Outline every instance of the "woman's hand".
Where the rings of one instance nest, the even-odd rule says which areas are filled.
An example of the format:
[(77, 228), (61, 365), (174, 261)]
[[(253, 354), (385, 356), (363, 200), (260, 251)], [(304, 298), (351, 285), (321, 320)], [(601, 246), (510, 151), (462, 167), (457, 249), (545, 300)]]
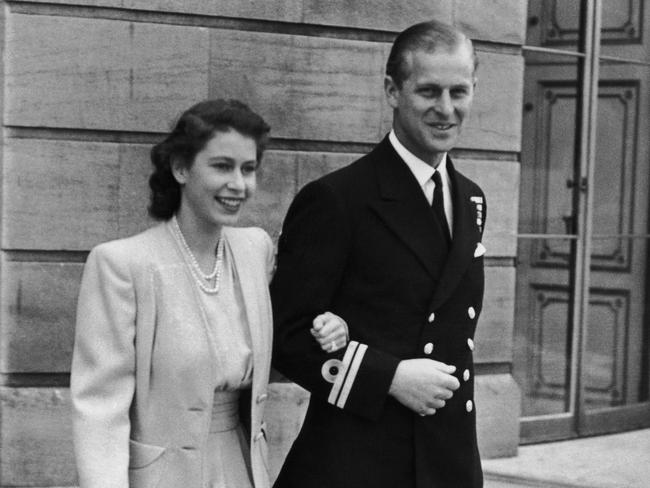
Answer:
[(342, 318), (330, 312), (326, 312), (317, 316), (313, 321), (313, 327), (309, 330), (325, 352), (332, 353), (346, 346), (349, 338), (347, 324)]

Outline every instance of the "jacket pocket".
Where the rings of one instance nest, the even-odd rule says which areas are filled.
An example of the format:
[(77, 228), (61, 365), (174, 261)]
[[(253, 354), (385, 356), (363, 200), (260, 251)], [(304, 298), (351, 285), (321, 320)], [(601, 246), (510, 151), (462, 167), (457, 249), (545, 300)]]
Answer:
[(154, 488), (159, 484), (161, 477), (164, 464), (161, 458), (167, 449), (164, 447), (141, 443), (133, 440), (129, 440), (129, 486), (133, 488)]
[(141, 443), (133, 440), (129, 440), (129, 454), (130, 452), (129, 467), (132, 469), (136, 469), (146, 467), (158, 459), (165, 452), (166, 448), (164, 447)]

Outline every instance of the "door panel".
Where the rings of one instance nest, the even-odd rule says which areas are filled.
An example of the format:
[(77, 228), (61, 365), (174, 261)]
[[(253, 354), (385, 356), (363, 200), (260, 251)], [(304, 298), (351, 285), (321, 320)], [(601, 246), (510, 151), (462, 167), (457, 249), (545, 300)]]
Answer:
[(627, 384), (625, 372), (625, 359), (629, 353), (627, 340), (629, 329), (630, 290), (615, 288), (597, 289), (591, 288), (589, 303), (589, 319), (585, 342), (584, 367), (584, 400), (588, 408), (620, 405), (624, 400)]
[[(580, 17), (579, 4), (585, 2), (560, 0), (535, 0), (529, 2), (529, 17), (539, 17), (539, 22), (529, 28), (529, 40), (532, 45), (542, 45), (577, 50), (579, 35)], [(643, 11), (643, 0), (604, 0), (602, 4), (602, 23), (601, 36), (604, 44), (623, 44), (638, 43), (642, 37)]]
[(514, 363), (513, 373), (522, 391), (522, 413), (524, 417), (564, 414), (569, 412), (571, 379), (570, 374), (572, 328), (570, 320), (573, 301), (571, 291), (569, 270), (558, 267), (540, 267), (535, 260), (529, 258), (536, 255), (536, 248), (549, 248), (572, 247), (572, 241), (565, 239), (545, 239), (525, 240), (519, 241), (517, 276), (527, 276), (528, 280), (518, 279), (517, 286), (516, 317), (518, 325), (515, 336)]

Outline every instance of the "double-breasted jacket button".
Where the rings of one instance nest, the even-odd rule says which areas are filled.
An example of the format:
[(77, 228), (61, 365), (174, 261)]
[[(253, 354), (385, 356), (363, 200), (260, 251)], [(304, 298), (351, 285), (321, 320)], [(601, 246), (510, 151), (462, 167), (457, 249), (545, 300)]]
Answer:
[(261, 393), (263, 394), (258, 395), (256, 399), (256, 403), (261, 403), (267, 400), (268, 396), (266, 393)]
[(424, 347), (424, 353), (428, 355), (431, 354), (434, 348), (434, 347), (433, 343), (426, 343)]
[(469, 307), (467, 312), (470, 319), (474, 319), (476, 315), (476, 312), (474, 308), (473, 307)]
[(469, 380), (470, 378), (470, 373), (469, 369), (465, 369), (463, 372), (463, 379), (465, 382)]
[(474, 351), (475, 348), (474, 341), (470, 338), (467, 339), (467, 344), (470, 351)]
[(466, 406), (466, 410), (468, 413), (471, 412), (473, 409), (473, 404), (472, 400), (468, 400), (466, 403), (465, 408)]
[(433, 323), (435, 319), (435, 313), (432, 312), (428, 317), (428, 321), (429, 323)]

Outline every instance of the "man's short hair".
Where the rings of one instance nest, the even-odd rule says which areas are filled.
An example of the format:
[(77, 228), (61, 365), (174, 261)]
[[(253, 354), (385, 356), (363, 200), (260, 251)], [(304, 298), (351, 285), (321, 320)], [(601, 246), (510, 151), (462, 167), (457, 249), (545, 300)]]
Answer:
[(407, 79), (410, 74), (408, 69), (407, 58), (408, 53), (417, 51), (434, 52), (441, 48), (451, 50), (461, 46), (466, 43), (470, 48), (474, 63), (474, 73), (478, 66), (478, 60), (471, 40), (463, 32), (448, 24), (434, 20), (430, 20), (410, 26), (399, 34), (393, 43), (386, 67), (386, 75), (391, 77), (395, 84), (401, 88), (403, 81)]

